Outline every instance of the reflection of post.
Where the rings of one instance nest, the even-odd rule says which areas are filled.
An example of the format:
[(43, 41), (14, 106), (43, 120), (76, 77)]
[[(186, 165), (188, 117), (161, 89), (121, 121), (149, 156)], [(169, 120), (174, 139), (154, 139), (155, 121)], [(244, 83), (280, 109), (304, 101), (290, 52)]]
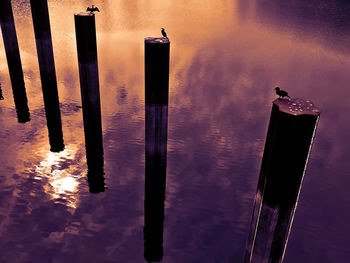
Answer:
[(80, 13), (74, 15), (75, 19), (76, 38), (77, 44), (81, 92), (81, 95), (83, 108), (84, 130), (85, 134), (86, 150), (88, 169), (88, 179), (91, 193), (96, 193), (104, 191), (103, 150), (101, 114), (100, 104), (99, 81), (98, 73), (97, 50), (96, 38), (95, 15), (91, 13)]
[(244, 263), (253, 262), (267, 262), (274, 263), (283, 261), (284, 254), (289, 236), (296, 207), (303, 179), (320, 112), (313, 104), (312, 102), (299, 99), (278, 99), (273, 102), (273, 106), (268, 131), (255, 201), (251, 228), (247, 244), (245, 259)]
[(169, 78), (169, 57), (170, 43), (168, 39), (164, 38), (145, 38), (145, 83), (146, 111), (145, 117), (146, 119), (146, 145), (145, 149), (146, 155), (145, 182), (145, 195), (144, 254), (145, 259), (149, 262), (159, 262), (163, 256), (163, 234), (164, 212), (164, 207), (166, 180), (167, 137)]
[(14, 100), (17, 112), (18, 122), (23, 123), (30, 121), (30, 117), (26, 93), (22, 67), (16, 32), (12, 10), (11, 1), (9, 0), (0, 0), (0, 20), (4, 44), (8, 64), (9, 72), (13, 90)]
[(2, 95), (2, 91), (1, 82), (0, 85), (0, 100), (4, 100), (3, 93)]
[(64, 148), (63, 136), (60, 111), (56, 76), (55, 69), (53, 52), (49, 17), (47, 0), (30, 0), (36, 44), (39, 64), (45, 108), (51, 151), (56, 152), (62, 151)]

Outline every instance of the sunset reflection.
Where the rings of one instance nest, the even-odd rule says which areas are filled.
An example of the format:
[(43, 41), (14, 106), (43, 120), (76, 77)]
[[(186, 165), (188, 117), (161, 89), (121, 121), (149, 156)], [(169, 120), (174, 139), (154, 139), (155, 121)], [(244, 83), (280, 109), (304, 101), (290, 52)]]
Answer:
[[(0, 81), (4, 99), (0, 101), (0, 144), (3, 150), (0, 156), (0, 262), (78, 262), (144, 262), (145, 242), (147, 255), (164, 250), (163, 262), (210, 262), (243, 262), (264, 149), (272, 102), (276, 98), (274, 86), (288, 91), (292, 98), (310, 99), (323, 110), (293, 224), (288, 241), (284, 263), (298, 262), (347, 263), (350, 253), (348, 244), (350, 200), (349, 156), (350, 110), (349, 96), (350, 70), (350, 2), (343, 0), (290, 0), (247, 0), (131, 1), (123, 0), (69, 1), (47, 0), (58, 95), (54, 102), (59, 107), (60, 119), (46, 115), (30, 2), (38, 0), (0, 0), (0, 4), (11, 1), (22, 66), (27, 105), (22, 87), (18, 101), (12, 85), (3, 37), (0, 32)], [(147, 116), (164, 117), (159, 105), (146, 108), (144, 38), (161, 36), (163, 26), (171, 42), (169, 69), (169, 100), (167, 105), (166, 162), (162, 162), (165, 151), (145, 153)], [(84, 127), (83, 111), (96, 114), (82, 103), (74, 15), (94, 4), (101, 12), (95, 12), (99, 92), (101, 129), (94, 124)], [(66, 148), (60, 153), (50, 152), (53, 144), (60, 138)], [(56, 128), (48, 129), (47, 120), (62, 124), (62, 134), (55, 135)], [(162, 137), (159, 127), (149, 125), (155, 137)], [(30, 121), (19, 123), (17, 119), (24, 120), (30, 113)], [(142, 232), (144, 225), (147, 231), (145, 241)], [(85, 130), (91, 130), (92, 136), (86, 136)], [(84, 119), (91, 123), (92, 116)], [(18, 118), (16, 108), (22, 112)], [(148, 140), (150, 148), (155, 142)]]
[(75, 167), (71, 166), (66, 167), (68, 163), (73, 162), (77, 153), (78, 147), (74, 145), (69, 145), (66, 150), (60, 153), (47, 152), (44, 160), (39, 163), (35, 168), (36, 175), (34, 179), (41, 180), (45, 182), (43, 186), (45, 193), (49, 195), (51, 200), (58, 203), (62, 203), (71, 208), (76, 208), (79, 200), (78, 189), (79, 184), (78, 179), (83, 176), (83, 173), (78, 174), (74, 173)]

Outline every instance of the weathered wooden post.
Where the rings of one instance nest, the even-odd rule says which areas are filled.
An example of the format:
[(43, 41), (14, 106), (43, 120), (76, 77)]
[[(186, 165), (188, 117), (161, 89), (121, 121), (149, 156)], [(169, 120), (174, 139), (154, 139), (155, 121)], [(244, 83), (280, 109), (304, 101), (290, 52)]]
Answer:
[(17, 113), (18, 122), (23, 123), (30, 121), (30, 116), (27, 99), (22, 67), (16, 32), (11, 4), (11, 0), (0, 0), (0, 20), (3, 39), (6, 54), (13, 93), (15, 105)]
[(307, 101), (300, 99), (278, 99), (273, 102), (272, 111), (265, 146), (255, 201), (250, 233), (247, 244), (245, 259), (245, 263), (254, 263), (267, 262), (271, 263), (282, 262), (284, 255), (301, 187), (320, 113), (319, 109), (315, 107), (311, 101)]
[(90, 191), (96, 193), (104, 191), (104, 172), (103, 167), (104, 163), (103, 156), (103, 140), (102, 135), (101, 112), (100, 102), (99, 81), (98, 71), (97, 50), (96, 36), (95, 15), (92, 13), (80, 13), (74, 15), (79, 68), (80, 83), (83, 112), (84, 128), (86, 148), (86, 153), (88, 169), (88, 179), (90, 187)]
[(168, 104), (169, 84), (169, 68), (170, 46), (170, 42), (168, 38), (146, 38), (145, 41), (145, 96), (146, 104), (161, 105)]
[(53, 51), (49, 16), (47, 0), (30, 0), (33, 23), (39, 64), (40, 74), (42, 85), (43, 95), (46, 115), (51, 151), (56, 152), (64, 150), (63, 136), (59, 102), (57, 83), (55, 68)]
[(145, 38), (145, 45), (145, 116), (146, 122), (145, 133), (146, 141), (145, 150), (146, 156), (145, 179), (145, 188), (144, 245), (144, 257), (149, 262), (160, 262), (163, 256), (163, 239), (164, 207), (166, 180), (167, 148), (168, 105), (169, 83), (169, 63), (170, 43), (168, 38)]

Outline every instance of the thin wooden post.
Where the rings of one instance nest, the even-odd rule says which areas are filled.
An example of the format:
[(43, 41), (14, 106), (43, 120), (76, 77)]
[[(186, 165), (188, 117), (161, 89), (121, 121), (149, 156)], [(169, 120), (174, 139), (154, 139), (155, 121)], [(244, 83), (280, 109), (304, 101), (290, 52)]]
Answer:
[(146, 125), (145, 132), (146, 141), (145, 150), (146, 155), (145, 180), (145, 189), (144, 246), (144, 257), (149, 262), (160, 262), (163, 256), (163, 238), (164, 216), (164, 206), (166, 183), (167, 145), (168, 109), (169, 79), (169, 59), (170, 43), (167, 38), (145, 38), (145, 101), (146, 99), (145, 112)]
[(17, 115), (18, 122), (23, 123), (30, 121), (30, 116), (26, 92), (22, 66), (18, 44), (16, 31), (12, 9), (11, 0), (0, 0), (0, 21), (2, 33), (6, 55), (8, 64), (9, 72)]
[(307, 101), (300, 99), (278, 99), (273, 102), (272, 111), (265, 146), (255, 201), (250, 233), (247, 244), (245, 259), (244, 263), (271, 262), (269, 263), (282, 262), (284, 255), (301, 187), (320, 113), (319, 109), (315, 107), (311, 101)]
[(104, 163), (103, 156), (103, 144), (101, 116), (100, 98), (97, 53), (95, 15), (92, 13), (80, 13), (74, 15), (75, 21), (76, 38), (78, 55), (81, 96), (83, 109), (84, 131), (85, 135), (86, 151), (88, 170), (88, 179), (91, 192), (96, 193), (104, 191), (104, 172), (103, 167)]
[(55, 68), (53, 51), (49, 16), (47, 0), (30, 0), (33, 23), (36, 43), (42, 88), (45, 108), (51, 151), (56, 152), (64, 150), (63, 136), (59, 102), (57, 83)]

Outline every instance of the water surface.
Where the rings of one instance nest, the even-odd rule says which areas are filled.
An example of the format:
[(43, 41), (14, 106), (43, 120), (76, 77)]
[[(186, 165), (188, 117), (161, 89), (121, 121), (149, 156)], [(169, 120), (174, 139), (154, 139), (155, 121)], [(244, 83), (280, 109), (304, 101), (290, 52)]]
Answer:
[(164, 231), (164, 262), (220, 262), (243, 262), (264, 145), (276, 85), (288, 90), (290, 96), (313, 100), (322, 112), (285, 256), (284, 263), (313, 262), (348, 262), (350, 251), (348, 244), (350, 213), (349, 173), (350, 169), (349, 116), (350, 50), (349, 46), (350, 5), (345, 1), (254, 1), (235, 0), (227, 1), (162, 1), (156, 0), (118, 1), (98, 0), (93, 3), (102, 11), (96, 15), (96, 20), (104, 150), (105, 192), (94, 194), (89, 193), (82, 113), (77, 107), (81, 104), (73, 14), (85, 10), (91, 1), (49, 1), (49, 7), (65, 148), (61, 153), (50, 152), (29, 0), (13, 1), (15, 20), (21, 55), (31, 120), (23, 125), (17, 121), (3, 43), (0, 41), (0, 80), (5, 100), (0, 100), (0, 141), (2, 152), (0, 156), (0, 262), (144, 262), (145, 124), (144, 65), (144, 37), (160, 36), (160, 28), (164, 26), (171, 41), (167, 168)]

